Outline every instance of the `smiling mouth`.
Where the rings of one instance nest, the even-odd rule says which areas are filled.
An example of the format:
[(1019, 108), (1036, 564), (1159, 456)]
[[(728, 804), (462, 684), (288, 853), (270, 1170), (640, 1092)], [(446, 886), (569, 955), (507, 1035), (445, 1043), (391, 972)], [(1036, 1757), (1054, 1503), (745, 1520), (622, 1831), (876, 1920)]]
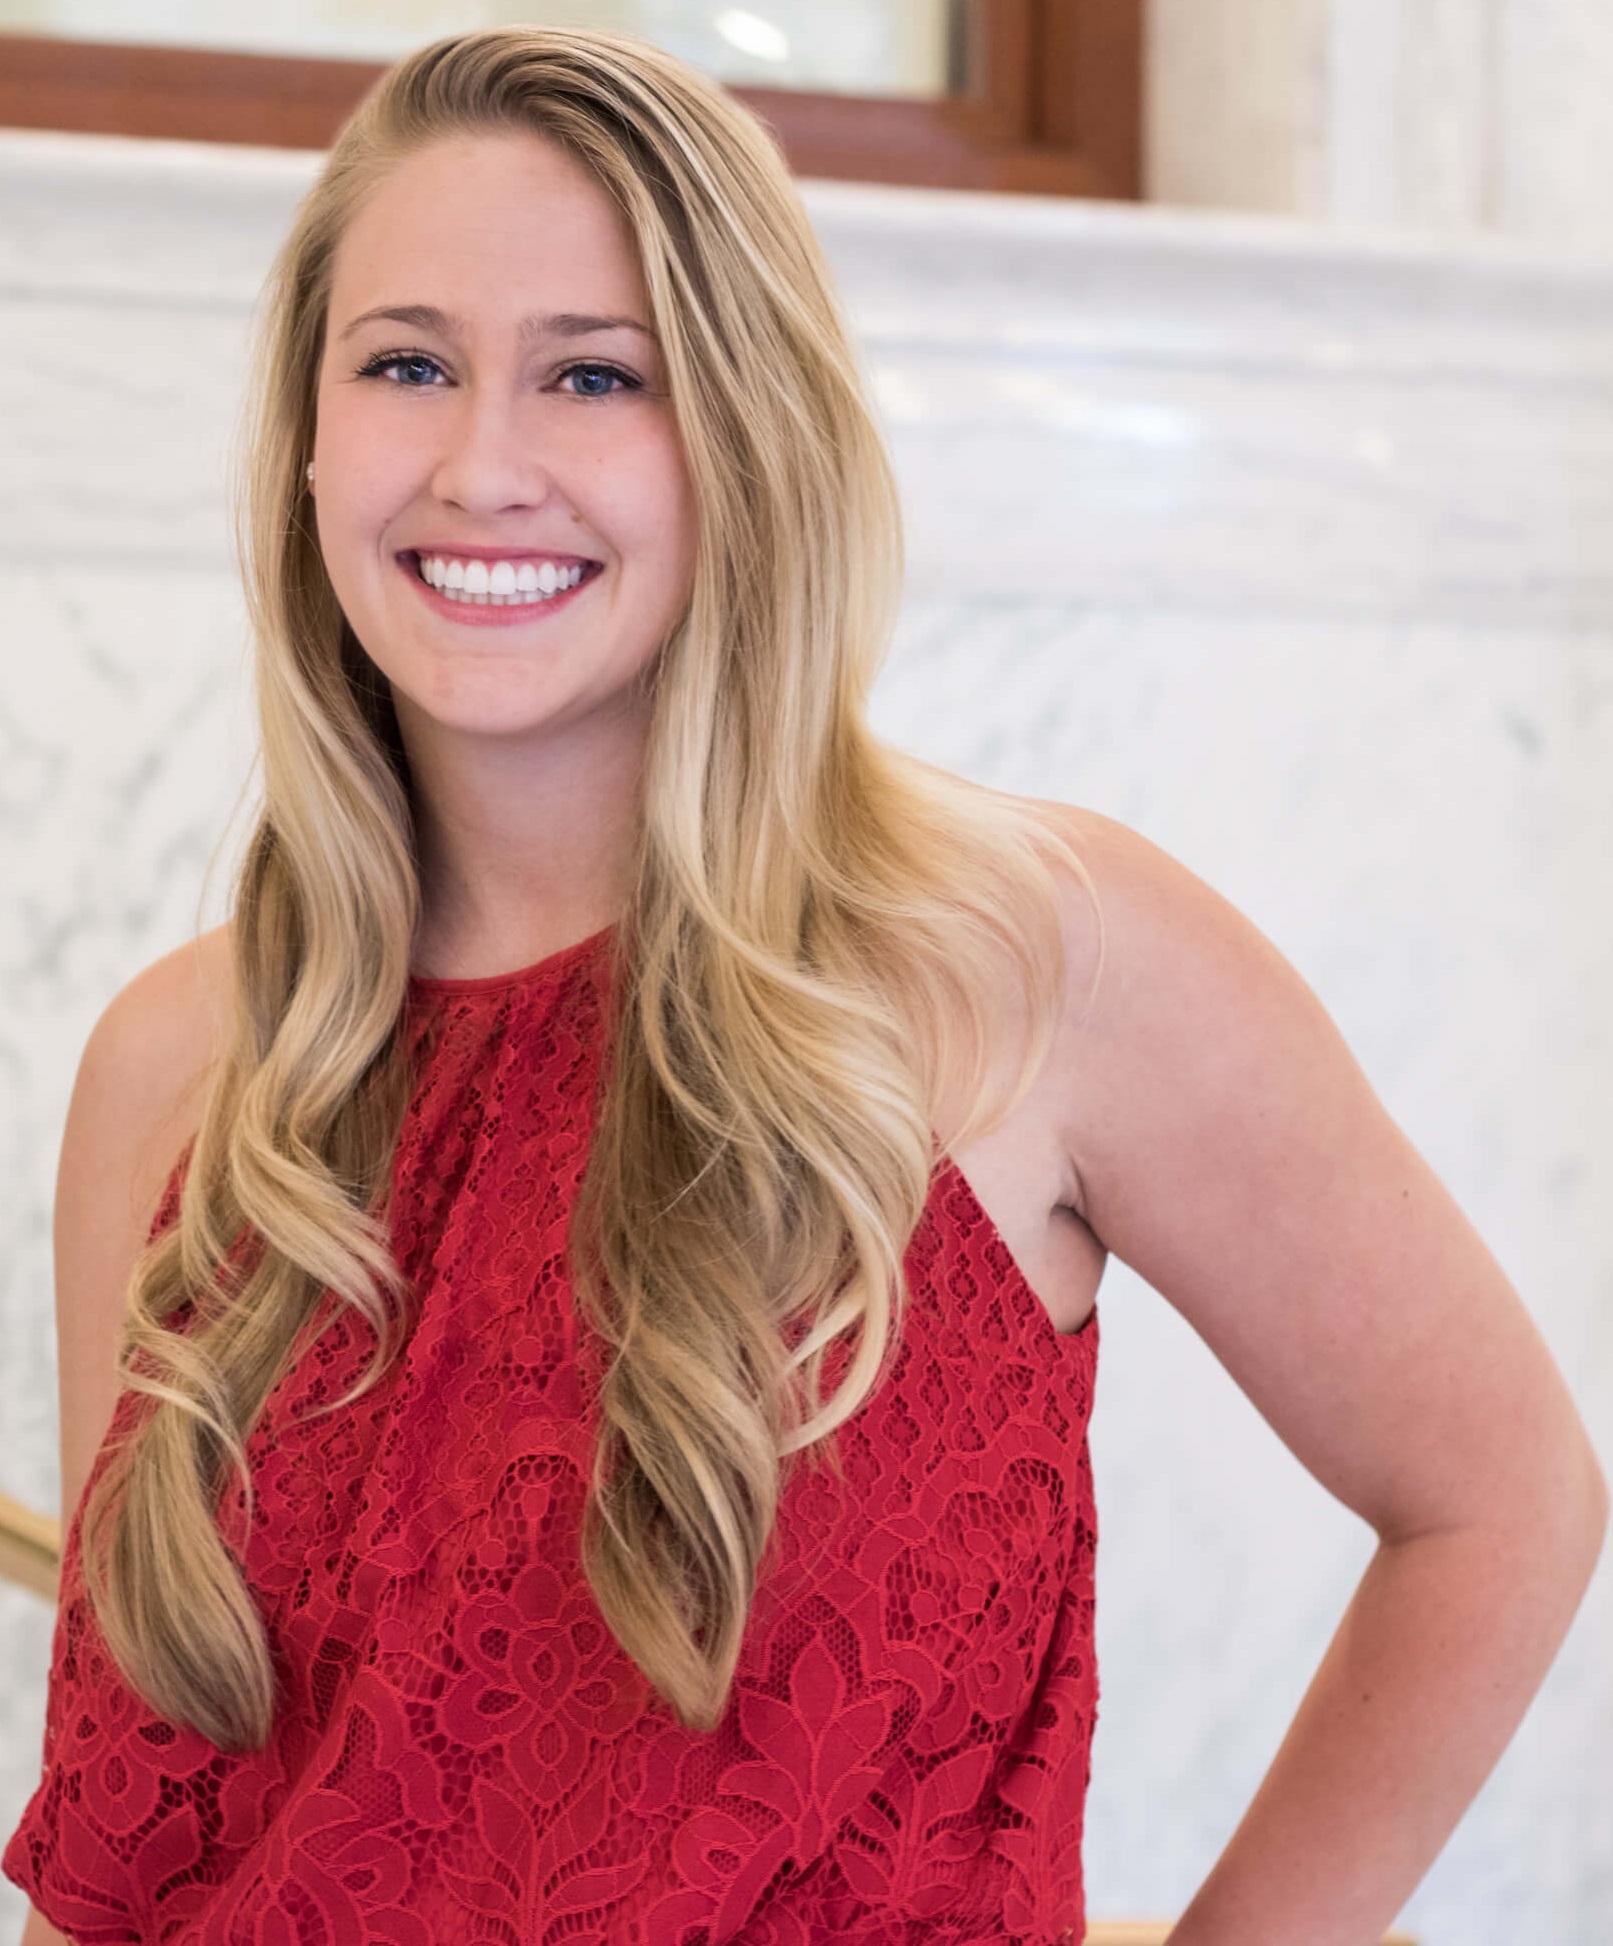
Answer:
[(600, 562), (573, 562), (563, 566), (552, 560), (467, 558), (411, 550), (405, 557), (418, 579), (449, 601), (471, 606), (518, 607), (538, 606), (568, 592), (602, 571)]

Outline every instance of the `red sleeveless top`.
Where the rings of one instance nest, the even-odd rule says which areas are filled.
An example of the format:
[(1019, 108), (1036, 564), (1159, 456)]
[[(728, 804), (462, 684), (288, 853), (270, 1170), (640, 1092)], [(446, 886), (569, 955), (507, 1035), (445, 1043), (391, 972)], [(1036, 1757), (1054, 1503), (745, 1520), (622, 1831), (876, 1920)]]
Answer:
[[(65, 1536), (40, 1782), (4, 1852), (3, 1869), (52, 1923), (84, 1946), (163, 1941), (201, 1946), (936, 1946), (1084, 1938), (1081, 1841), (1097, 1693), (1093, 1632), (1095, 1520), (1087, 1441), (1098, 1321), (1059, 1335), (958, 1169), (943, 1158), (906, 1256), (910, 1306), (892, 1375), (839, 1431), (846, 1486), (802, 1462), (788, 1483), (726, 1714), (710, 1734), (682, 1728), (606, 1627), (579, 1565), (580, 1516), (592, 1462), (601, 1344), (574, 1312), (564, 1267), (568, 1210), (587, 1153), (611, 929), (531, 967), (487, 980), (415, 980), (408, 1013), (422, 1063), (395, 1160), (393, 1246), (419, 1297), (405, 1354), (380, 1385), (340, 1412), (299, 1422), (357, 1379), (374, 1337), (328, 1294), (247, 1443), (259, 1510), (248, 1535), (238, 1483), (219, 1511), (265, 1621), (282, 1698), (269, 1747), (237, 1756), (156, 1715), (125, 1686), (94, 1626), (78, 1577), (81, 1504)], [(122, 1392), (107, 1442), (127, 1429), (143, 1395)], [(183, 1156), (152, 1227), (174, 1221)], [(826, 1357), (825, 1392), (846, 1364), (839, 1345)]]

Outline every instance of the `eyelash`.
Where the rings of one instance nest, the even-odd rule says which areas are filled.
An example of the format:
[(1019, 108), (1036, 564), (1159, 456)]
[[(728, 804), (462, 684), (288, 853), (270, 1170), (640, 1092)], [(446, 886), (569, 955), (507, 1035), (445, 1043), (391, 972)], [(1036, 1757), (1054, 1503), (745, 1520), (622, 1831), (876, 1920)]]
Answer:
[[(437, 360), (430, 355), (411, 350), (395, 350), (376, 354), (357, 370), (355, 376), (362, 378), (378, 377), (391, 365), (414, 361), (427, 363), (442, 369)], [(642, 389), (642, 383), (609, 363), (598, 361), (578, 361), (565, 367), (557, 376), (563, 379), (578, 371), (599, 371), (608, 373), (620, 382), (622, 388), (633, 391)], [(618, 395), (614, 389), (610, 392), (571, 395), (588, 402), (598, 401)], [(426, 390), (435, 388), (423, 385), (408, 385), (398, 382), (398, 389)]]

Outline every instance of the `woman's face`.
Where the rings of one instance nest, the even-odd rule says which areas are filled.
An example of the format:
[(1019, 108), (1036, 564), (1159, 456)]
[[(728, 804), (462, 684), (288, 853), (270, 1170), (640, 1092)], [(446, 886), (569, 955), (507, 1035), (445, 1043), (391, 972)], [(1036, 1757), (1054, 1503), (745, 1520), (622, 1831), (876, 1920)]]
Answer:
[(622, 697), (685, 612), (696, 544), (693, 501), (631, 234), (604, 189), (561, 148), (519, 132), (442, 139), (397, 166), (361, 208), (337, 249), (317, 403), (315, 502), (319, 543), (336, 595), (362, 647), (391, 683), (406, 734), (424, 718), (451, 730), (504, 736), (563, 727)]

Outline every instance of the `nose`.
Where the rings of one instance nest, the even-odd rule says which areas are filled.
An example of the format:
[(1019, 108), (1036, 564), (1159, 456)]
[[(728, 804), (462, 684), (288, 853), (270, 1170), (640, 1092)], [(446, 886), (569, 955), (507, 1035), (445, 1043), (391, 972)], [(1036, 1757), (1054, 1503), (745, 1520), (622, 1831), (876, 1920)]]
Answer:
[(554, 481), (530, 426), (524, 426), (515, 398), (494, 388), (466, 387), (456, 405), (459, 410), (444, 414), (444, 441), (432, 479), (433, 491), (442, 502), (470, 513), (485, 514), (541, 506), (554, 492)]

